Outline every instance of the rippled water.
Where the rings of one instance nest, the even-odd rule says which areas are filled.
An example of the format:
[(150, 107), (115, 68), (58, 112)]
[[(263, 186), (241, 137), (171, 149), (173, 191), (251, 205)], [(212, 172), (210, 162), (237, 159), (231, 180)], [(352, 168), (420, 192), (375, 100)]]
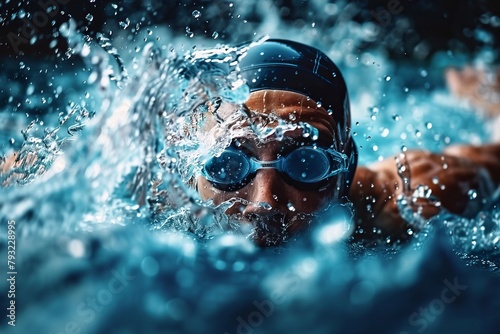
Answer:
[[(2, 259), (7, 259), (7, 221), (16, 221), (16, 327), (9, 327), (4, 317), (0, 327), (14, 333), (249, 333), (415, 333), (496, 332), (500, 291), (498, 287), (499, 196), (493, 197), (483, 211), (469, 219), (444, 213), (429, 221), (412, 213), (404, 200), (399, 203), (408, 220), (422, 228), (406, 245), (390, 244), (370, 248), (346, 241), (353, 228), (349, 206), (343, 206), (311, 229), (310, 234), (282, 248), (257, 249), (231, 219), (223, 214), (226, 203), (217, 208), (200, 200), (196, 191), (188, 185), (205, 157), (222, 149), (231, 140), (224, 131), (213, 139), (196, 130), (207, 122), (206, 110), (222, 103), (236, 106), (248, 97), (248, 88), (237, 76), (237, 61), (246, 50), (232, 46), (212, 49), (218, 41), (218, 33), (197, 34), (187, 28), (185, 36), (177, 36), (166, 26), (135, 29), (126, 21), (119, 23), (123, 30), (114, 39), (104, 34), (93, 38), (80, 31), (71, 19), (57, 29), (70, 47), (53, 61), (11, 60), (2, 81), (11, 87), (0, 115), (0, 149), (6, 160), (16, 151), (21, 162), (0, 175), (1, 188), (0, 203)], [(351, 93), (354, 137), (360, 149), (360, 164), (366, 164), (413, 147), (438, 151), (452, 143), (480, 143), (489, 141), (494, 129), (487, 121), (452, 99), (441, 83), (442, 68), (459, 63), (460, 57), (439, 54), (425, 67), (391, 61), (377, 46), (360, 51), (359, 46), (376, 39), (376, 23), (359, 24), (349, 16), (353, 8), (342, 4), (324, 7), (334, 16), (344, 16), (336, 24), (317, 21), (304, 26), (281, 20), (276, 12), (261, 9), (262, 21), (257, 24), (240, 21), (242, 39), (251, 24), (257, 44), (262, 36), (294, 38), (324, 50), (342, 69)], [(234, 116), (220, 126), (229, 131), (246, 115), (241, 107)], [(0, 302), (7, 306), (8, 284), (1, 282)], [(405, 201), (426, 194), (424, 189), (410, 190)], [(190, 13), (195, 20), (210, 14), (200, 9)], [(320, 0), (310, 6), (324, 8)], [(246, 6), (237, 7), (244, 15)], [(232, 40), (239, 41), (236, 30)]]

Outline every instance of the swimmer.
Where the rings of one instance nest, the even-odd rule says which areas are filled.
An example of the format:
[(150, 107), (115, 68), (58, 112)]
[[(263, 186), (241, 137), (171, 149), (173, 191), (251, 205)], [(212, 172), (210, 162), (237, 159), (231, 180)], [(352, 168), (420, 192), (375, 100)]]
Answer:
[[(285, 132), (283, 138), (271, 136), (263, 140), (256, 136), (233, 136), (231, 145), (219, 155), (207, 159), (197, 180), (196, 188), (203, 200), (211, 200), (217, 205), (234, 198), (240, 198), (225, 213), (239, 217), (241, 224), (249, 224), (254, 230), (252, 237), (259, 245), (276, 245), (308, 228), (310, 222), (309, 215), (318, 212), (330, 203), (350, 201), (354, 206), (357, 231), (354, 235), (369, 239), (377, 236), (390, 237), (394, 240), (406, 239), (409, 226), (400, 213), (396, 201), (405, 189), (394, 158), (389, 158), (369, 166), (357, 166), (358, 152), (351, 133), (351, 118), (349, 100), (346, 84), (337, 66), (323, 53), (309, 46), (285, 40), (268, 40), (261, 44), (250, 48), (246, 56), (240, 62), (241, 75), (250, 87), (250, 95), (244, 106), (249, 116), (244, 126), (276, 127), (279, 120), (297, 127)], [(411, 176), (410, 188), (415, 189), (419, 185), (426, 185), (440, 204), (415, 203), (415, 208), (422, 217), (429, 218), (439, 213), (442, 207), (455, 214), (470, 215), (480, 208), (470, 206), (470, 189), (477, 194), (476, 204), (488, 198), (500, 183), (500, 143), (481, 146), (451, 146), (440, 154), (419, 150), (408, 150), (403, 158)], [(236, 110), (229, 105), (222, 105), (216, 112), (219, 118), (229, 117)], [(304, 136), (306, 124), (318, 130), (317, 137)]]

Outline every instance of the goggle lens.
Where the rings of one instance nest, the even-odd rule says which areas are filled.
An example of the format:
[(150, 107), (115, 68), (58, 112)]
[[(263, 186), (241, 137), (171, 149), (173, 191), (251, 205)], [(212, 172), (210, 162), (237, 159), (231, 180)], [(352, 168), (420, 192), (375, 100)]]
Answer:
[(207, 161), (204, 167), (203, 174), (209, 181), (224, 185), (230, 185), (242, 182), (246, 177), (250, 168), (250, 164), (248, 159), (245, 159), (244, 155), (240, 152), (231, 150), (224, 150), (220, 156), (216, 156)]
[(324, 175), (328, 174), (330, 168), (328, 158), (322, 151), (317, 150), (310, 148), (312, 149), (298, 149), (290, 153), (286, 158), (284, 166), (285, 168), (285, 172), (293, 179), (298, 182), (311, 183), (311, 180), (321, 180)]
[(251, 157), (239, 150), (231, 148), (225, 150), (219, 156), (215, 156), (211, 158), (206, 162), (202, 171), (202, 175), (217, 188), (224, 190), (236, 190), (243, 187), (249, 180), (257, 170), (265, 168), (273, 168), (284, 174), (290, 179), (300, 184), (305, 184), (309, 185), (318, 183), (338, 173), (347, 171), (347, 158), (344, 154), (331, 150), (313, 147), (301, 147), (294, 150), (286, 156), (274, 161), (260, 161)]

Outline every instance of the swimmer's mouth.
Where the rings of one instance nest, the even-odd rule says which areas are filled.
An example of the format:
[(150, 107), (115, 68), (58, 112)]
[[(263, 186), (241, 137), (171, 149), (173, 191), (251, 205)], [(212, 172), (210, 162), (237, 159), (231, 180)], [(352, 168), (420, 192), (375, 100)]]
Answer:
[(269, 215), (252, 214), (248, 215), (244, 218), (240, 217), (239, 222), (240, 231), (246, 234), (248, 238), (261, 247), (270, 247), (283, 245), (291, 239), (298, 236), (304, 228), (309, 226), (307, 219), (299, 214), (292, 217), (288, 217), (282, 214), (277, 213)]

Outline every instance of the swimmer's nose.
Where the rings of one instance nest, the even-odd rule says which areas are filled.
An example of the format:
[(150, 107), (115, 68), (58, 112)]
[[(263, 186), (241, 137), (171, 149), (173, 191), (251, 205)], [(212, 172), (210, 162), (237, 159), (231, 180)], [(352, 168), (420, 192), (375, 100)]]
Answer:
[(247, 200), (250, 202), (243, 211), (243, 215), (248, 218), (254, 217), (255, 215), (266, 216), (273, 216), (277, 214), (286, 214), (286, 204), (288, 201), (286, 197), (285, 184), (278, 172), (274, 169), (262, 169), (257, 172), (256, 176), (252, 181), (248, 190), (248, 195)]

